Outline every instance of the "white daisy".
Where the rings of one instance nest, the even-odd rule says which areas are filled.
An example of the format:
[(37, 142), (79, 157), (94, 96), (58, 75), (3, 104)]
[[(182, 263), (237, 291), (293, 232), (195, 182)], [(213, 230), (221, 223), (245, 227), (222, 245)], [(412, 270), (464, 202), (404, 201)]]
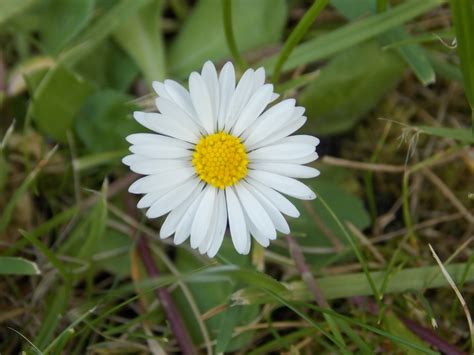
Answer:
[(153, 86), (157, 94), (156, 105), (160, 113), (135, 112), (134, 117), (141, 124), (156, 133), (140, 133), (127, 136), (132, 154), (122, 160), (134, 172), (145, 175), (130, 186), (129, 192), (144, 195), (138, 202), (138, 208), (148, 208), (146, 214), (149, 219), (168, 214), (160, 230), (160, 237), (164, 239), (174, 235), (174, 244), (181, 244), (190, 236), (190, 246), (211, 257), (215, 256), (221, 245), (228, 225), (235, 249), (241, 254), (248, 254), (251, 247), (251, 236), (265, 248), (277, 235), (277, 231), (287, 234), (291, 231), (283, 215), (298, 217), (300, 213), (283, 194), (308, 201), (317, 197), (310, 189), (294, 178), (311, 178), (319, 175), (319, 170), (304, 165), (319, 158), (314, 148), (319, 144), (319, 139), (308, 135), (291, 135), (305, 123), (304, 108), (295, 106), (295, 99), (286, 99), (264, 110), (279, 96), (273, 92), (273, 86), (265, 83), (265, 72), (263, 68), (247, 70), (236, 86), (234, 66), (229, 62), (225, 64), (219, 75), (211, 62), (206, 62), (201, 73), (193, 72), (189, 78), (189, 91), (175, 81), (154, 82)]

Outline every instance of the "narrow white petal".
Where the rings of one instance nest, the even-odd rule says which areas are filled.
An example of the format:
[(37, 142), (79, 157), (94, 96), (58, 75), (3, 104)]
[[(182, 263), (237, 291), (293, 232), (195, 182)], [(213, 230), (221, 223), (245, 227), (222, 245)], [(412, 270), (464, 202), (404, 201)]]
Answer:
[(122, 163), (128, 166), (132, 166), (134, 164), (140, 163), (144, 161), (148, 161), (149, 159), (144, 157), (133, 154), (125, 156), (122, 160)]
[(297, 159), (311, 154), (315, 151), (315, 147), (311, 145), (303, 144), (281, 143), (283, 144), (278, 144), (266, 146), (250, 152), (248, 155), (249, 161), (264, 160), (284, 160)]
[(250, 185), (254, 187), (260, 192), (280, 211), (286, 215), (292, 217), (296, 218), (300, 216), (299, 212), (296, 208), (288, 199), (278, 192), (254, 179), (247, 177), (246, 179)]
[(254, 124), (249, 127), (243, 134), (242, 137), (248, 149), (253, 149), (253, 145), (257, 142), (266, 138), (270, 132), (277, 128), (282, 127), (292, 116), (295, 109), (295, 99), (286, 99), (273, 106), (263, 113)]
[(150, 192), (141, 197), (137, 204), (137, 208), (141, 209), (143, 208), (147, 208), (153, 205), (154, 202), (156, 201), (169, 191), (169, 188), (164, 188), (166, 189), (161, 189)]
[(204, 195), (204, 190), (199, 193), (199, 194), (188, 208), (179, 222), (176, 228), (174, 239), (174, 244), (178, 245), (184, 242), (189, 236), (191, 232), (191, 227), (198, 207)]
[(177, 207), (187, 199), (197, 187), (199, 183), (199, 179), (195, 178), (190, 180), (183, 184), (178, 186), (175, 188), (170, 190), (157, 200), (153, 204), (146, 213), (146, 216), (151, 219), (153, 218), (157, 218), (169, 212)]
[(209, 248), (207, 252), (208, 256), (211, 258), (215, 256), (220, 248), (225, 234), (227, 223), (228, 218), (225, 194), (223, 190), (218, 190), (217, 204), (218, 208), (217, 209), (218, 214), (216, 222), (216, 228), (215, 235)]
[(211, 97), (208, 89), (206, 84), (202, 78), (197, 72), (192, 72), (189, 78), (189, 84), (191, 99), (199, 120), (202, 126), (205, 130), (209, 134), (213, 132), (214, 124), (214, 116), (212, 106)]
[(163, 115), (166, 118), (171, 119), (178, 122), (190, 130), (197, 133), (204, 131), (200, 124), (195, 121), (195, 119), (184, 111), (180, 106), (172, 101), (166, 99), (159, 96), (155, 101), (158, 109)]
[(242, 110), (247, 103), (253, 92), (254, 78), (254, 73), (253, 69), (247, 69), (244, 73), (237, 86), (231, 100), (227, 114), (225, 125), (225, 131), (229, 132), (238, 118)]
[(175, 232), (178, 225), (181, 220), (188, 209), (198, 196), (201, 192), (204, 185), (201, 181), (197, 188), (193, 190), (192, 194), (183, 202), (179, 206), (172, 210), (166, 218), (160, 229), (160, 238), (165, 239), (171, 236)]
[(304, 184), (294, 179), (279, 175), (263, 171), (254, 170), (250, 170), (247, 176), (249, 176), (278, 191), (287, 195), (301, 199), (306, 200), (313, 200), (317, 196)]
[(277, 230), (287, 235), (290, 231), (289, 225), (281, 213), (276, 206), (271, 203), (269, 199), (268, 199), (257, 189), (253, 186), (243, 181), (240, 183), (245, 186), (257, 199), (268, 214)]
[(165, 84), (158, 81), (153, 81), (152, 84), (153, 89), (154, 89), (158, 96), (163, 97), (169, 100), (173, 100), (172, 99), (171, 95), (168, 92), (165, 86)]
[(204, 239), (210, 228), (213, 212), (215, 208), (215, 202), (217, 194), (217, 188), (210, 185), (208, 185), (204, 193), (204, 196), (198, 208), (192, 224), (191, 231), (191, 247), (194, 249), (198, 247)]
[(311, 154), (297, 159), (293, 159), (289, 161), (279, 161), (277, 162), (282, 163), (301, 164), (306, 164), (314, 161), (318, 159), (319, 156), (318, 155), (315, 151)]
[(316, 147), (319, 145), (320, 141), (319, 139), (313, 136), (309, 135), (292, 135), (294, 136), (290, 136), (283, 138), (276, 143), (279, 144), (286, 143), (303, 144), (307, 144)]
[(256, 163), (250, 163), (248, 167), (255, 170), (261, 170), (289, 177), (296, 178), (313, 178), (319, 176), (320, 172), (317, 169), (310, 167), (297, 164), (279, 163), (272, 163), (258, 162)]
[(190, 178), (195, 174), (195, 168), (184, 168), (165, 172), (159, 174), (146, 176), (139, 179), (132, 184), (129, 188), (128, 192), (139, 194), (151, 192), (167, 188), (171, 188), (175, 186), (184, 182)]
[[(268, 145), (273, 144), (281, 139), (290, 135), (296, 131), (304, 125), (307, 119), (305, 116), (299, 116), (301, 117), (291, 119), (282, 127), (278, 130), (272, 130), (270, 134), (266, 136), (266, 138), (260, 140), (253, 145), (251, 149), (256, 149)], [(295, 108), (295, 110), (299, 108)]]
[(133, 145), (129, 147), (130, 151), (136, 154), (146, 157), (156, 159), (170, 159), (187, 158), (191, 158), (192, 154), (192, 151), (185, 149), (168, 146), (160, 145)]
[(261, 232), (250, 219), (248, 213), (246, 213), (246, 222), (250, 233), (258, 243), (264, 247), (268, 247), (270, 243), (270, 239)]
[(204, 65), (201, 74), (202, 78), (207, 86), (211, 101), (213, 113), (214, 123), (213, 127), (214, 131), (217, 129), (217, 119), (219, 111), (220, 94), (218, 77), (216, 69), (214, 65), (211, 61), (207, 61)]
[(164, 84), (166, 88), (167, 92), (173, 101), (180, 106), (183, 111), (184, 111), (191, 117), (196, 121), (196, 113), (192, 104), (191, 98), (189, 92), (181, 85), (177, 82), (172, 80), (165, 80)]
[(236, 136), (240, 136), (242, 132), (250, 126), (257, 119), (267, 106), (270, 102), (273, 91), (273, 85), (267, 84), (260, 87), (252, 96), (247, 104), (244, 108), (236, 121), (234, 126), (232, 129), (232, 134)]
[(224, 128), (231, 100), (235, 90), (235, 72), (233, 64), (231, 62), (227, 62), (223, 67), (220, 73), (219, 78), (219, 83), (220, 95), (218, 117), (218, 129), (220, 130)]
[(260, 67), (255, 71), (254, 76), (253, 90), (254, 92), (258, 90), (263, 84), (264, 86), (266, 76), (264, 67)]
[(244, 255), (247, 248), (247, 243), (248, 233), (246, 225), (245, 218), (242, 208), (238, 199), (232, 187), (228, 187), (225, 189), (227, 206), (229, 221), (229, 225), (232, 241), (237, 252)]
[(276, 239), (276, 232), (275, 227), (273, 223), (268, 214), (257, 199), (245, 188), (243, 184), (239, 184), (234, 187), (242, 207), (252, 222), (262, 235), (269, 239)]
[(132, 134), (126, 137), (126, 139), (129, 143), (137, 145), (150, 145), (148, 144), (164, 145), (172, 147), (187, 149), (193, 149), (195, 145), (188, 142), (162, 135), (149, 133), (135, 133), (137, 134)]
[(141, 159), (130, 164), (130, 169), (134, 172), (145, 175), (152, 175), (162, 173), (168, 171), (184, 168), (189, 168), (193, 166), (190, 160), (181, 159), (177, 160), (167, 159), (154, 159), (144, 158), (140, 156), (134, 155)]
[(140, 124), (149, 129), (159, 133), (193, 143), (196, 143), (200, 140), (199, 135), (192, 131), (184, 125), (177, 121), (157, 113), (150, 113), (140, 112), (136, 111), (138, 112), (134, 112), (134, 117)]

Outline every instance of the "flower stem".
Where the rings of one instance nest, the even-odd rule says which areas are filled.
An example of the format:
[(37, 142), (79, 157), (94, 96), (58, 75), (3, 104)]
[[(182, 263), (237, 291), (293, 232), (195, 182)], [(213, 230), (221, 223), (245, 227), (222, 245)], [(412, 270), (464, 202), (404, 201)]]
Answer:
[(317, 17), (329, 2), (329, 0), (316, 0), (306, 13), (291, 33), (284, 45), (281, 51), (274, 69), (273, 74), (272, 80), (274, 84), (277, 84), (280, 78), (281, 72), (284, 64), (288, 58), (295, 47), (300, 41), (306, 33)]
[(232, 5), (231, 0), (223, 0), (222, 4), (224, 28), (227, 44), (233, 58), (239, 70), (239, 71), (243, 72), (248, 66), (240, 54), (238, 50), (233, 30), (232, 13)]

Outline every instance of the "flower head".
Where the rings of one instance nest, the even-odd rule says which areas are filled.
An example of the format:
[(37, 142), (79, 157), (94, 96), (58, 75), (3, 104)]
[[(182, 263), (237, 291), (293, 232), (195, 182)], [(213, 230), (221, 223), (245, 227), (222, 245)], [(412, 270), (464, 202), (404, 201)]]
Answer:
[(211, 62), (206, 62), (201, 73), (193, 72), (189, 78), (189, 91), (175, 81), (154, 82), (153, 86), (157, 94), (156, 105), (160, 113), (135, 112), (134, 117), (140, 124), (155, 132), (133, 134), (127, 137), (132, 154), (122, 160), (134, 172), (145, 175), (132, 184), (129, 189), (130, 193), (145, 194), (138, 202), (138, 208), (147, 208), (146, 217), (153, 218), (168, 214), (160, 230), (160, 238), (167, 238), (173, 235), (175, 244), (180, 244), (190, 237), (191, 246), (212, 257), (218, 252), (228, 225), (234, 246), (238, 253), (248, 254), (251, 246), (251, 236), (265, 248), (276, 238), (277, 231), (287, 234), (290, 230), (284, 215), (298, 218), (299, 212), (283, 194), (305, 200), (315, 199), (315, 195), (309, 188), (294, 178), (311, 178), (319, 175), (319, 170), (304, 165), (319, 158), (314, 148), (320, 143), (317, 138), (307, 135), (291, 135), (305, 123), (304, 108), (295, 106), (295, 99), (287, 99), (266, 108), (279, 97), (273, 91), (273, 86), (265, 83), (265, 73), (263, 68), (255, 70), (248, 69), (236, 85), (233, 63), (226, 62), (219, 75)]

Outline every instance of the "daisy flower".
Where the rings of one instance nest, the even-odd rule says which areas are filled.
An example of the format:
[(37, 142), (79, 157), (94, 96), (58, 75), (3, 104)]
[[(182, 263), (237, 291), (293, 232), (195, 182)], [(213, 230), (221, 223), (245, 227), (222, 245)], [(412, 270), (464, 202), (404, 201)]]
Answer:
[(174, 243), (178, 245), (190, 238), (191, 247), (212, 258), (218, 252), (228, 226), (235, 250), (241, 254), (249, 254), (252, 237), (265, 248), (277, 235), (277, 231), (287, 234), (291, 231), (284, 215), (298, 218), (299, 212), (283, 194), (299, 199), (310, 200), (317, 197), (308, 187), (294, 178), (312, 178), (319, 175), (319, 170), (303, 165), (318, 159), (315, 149), (320, 140), (310, 135), (291, 135), (305, 123), (304, 108), (296, 106), (295, 99), (283, 100), (269, 107), (279, 96), (273, 92), (273, 85), (265, 83), (265, 72), (263, 68), (247, 70), (236, 85), (235, 71), (231, 62), (226, 63), (219, 74), (211, 62), (206, 62), (200, 74), (194, 71), (189, 78), (189, 91), (175, 81), (154, 82), (153, 87), (157, 94), (156, 105), (160, 113), (135, 112), (134, 117), (140, 124), (154, 132), (133, 134), (127, 137), (132, 154), (122, 160), (134, 172), (145, 175), (131, 185), (128, 192), (145, 195), (138, 202), (137, 208), (147, 208), (146, 214), (147, 218), (156, 218), (168, 214), (160, 230), (160, 237), (164, 239), (174, 235)]

